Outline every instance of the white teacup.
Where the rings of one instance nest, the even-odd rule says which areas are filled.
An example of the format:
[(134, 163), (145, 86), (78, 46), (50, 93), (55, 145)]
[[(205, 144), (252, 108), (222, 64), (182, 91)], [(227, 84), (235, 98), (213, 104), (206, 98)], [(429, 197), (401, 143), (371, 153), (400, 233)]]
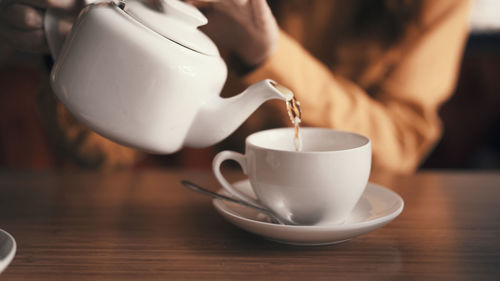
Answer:
[[(254, 133), (246, 138), (246, 155), (231, 151), (223, 151), (217, 154), (213, 161), (213, 170), (216, 177), (221, 184), (229, 193), (238, 198), (264, 208), (270, 209), (282, 218), (303, 225), (313, 225), (336, 224), (342, 223), (352, 210), (362, 194), (367, 184), (371, 166), (371, 141), (366, 137), (353, 133), (328, 129), (307, 127), (301, 129), (303, 148), (301, 152), (295, 151), (294, 140), (294, 128), (288, 128), (273, 129)], [(220, 166), (225, 160), (234, 160), (240, 164), (244, 173), (248, 176), (252, 187), (258, 199), (255, 200), (238, 191), (221, 175)]]

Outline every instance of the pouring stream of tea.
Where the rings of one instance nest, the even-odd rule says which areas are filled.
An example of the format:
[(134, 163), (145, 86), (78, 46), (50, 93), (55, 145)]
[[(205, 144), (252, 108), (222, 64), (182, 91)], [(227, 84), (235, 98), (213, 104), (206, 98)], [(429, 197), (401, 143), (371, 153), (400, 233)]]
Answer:
[(286, 108), (292, 124), (294, 125), (294, 143), (296, 151), (302, 151), (302, 140), (300, 132), (300, 124), (302, 120), (302, 111), (300, 106), (300, 102), (296, 99), (293, 93), (287, 88), (279, 84), (275, 84), (274, 87), (286, 96), (292, 97), (286, 100)]

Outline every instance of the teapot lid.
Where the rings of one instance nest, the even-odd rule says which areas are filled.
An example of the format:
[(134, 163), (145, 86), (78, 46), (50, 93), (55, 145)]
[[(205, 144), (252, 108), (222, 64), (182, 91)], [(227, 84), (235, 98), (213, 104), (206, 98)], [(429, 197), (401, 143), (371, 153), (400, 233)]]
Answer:
[(139, 1), (125, 1), (121, 0), (118, 5), (124, 12), (148, 28), (158, 33), (166, 38), (192, 50), (206, 55), (215, 56), (220, 56), (217, 47), (210, 38), (197, 28), (198, 27), (207, 24), (208, 20), (199, 10), (192, 6), (179, 0), (156, 0), (156, 4), (159, 4), (156, 10), (149, 7)]

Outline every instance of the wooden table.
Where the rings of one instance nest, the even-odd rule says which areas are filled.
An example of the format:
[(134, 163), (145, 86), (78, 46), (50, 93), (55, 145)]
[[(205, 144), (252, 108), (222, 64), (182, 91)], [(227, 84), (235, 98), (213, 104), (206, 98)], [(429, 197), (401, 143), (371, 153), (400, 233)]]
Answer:
[[(500, 280), (500, 173), (428, 172), (406, 177), (381, 177), (375, 180), (397, 191), (405, 201), (405, 209), (399, 217), (384, 228), (342, 244), (318, 247), (301, 247), (278, 244), (240, 230), (227, 222), (212, 208), (211, 199), (180, 187), (179, 180), (186, 178), (216, 190), (218, 186), (209, 171), (156, 170), (151, 171), (108, 173), (77, 172), (0, 172), (0, 227), (11, 233), (18, 241), (18, 251), (10, 267), (0, 276), (1, 280), (259, 280)], [(241, 179), (239, 173), (229, 171), (228, 179)]]

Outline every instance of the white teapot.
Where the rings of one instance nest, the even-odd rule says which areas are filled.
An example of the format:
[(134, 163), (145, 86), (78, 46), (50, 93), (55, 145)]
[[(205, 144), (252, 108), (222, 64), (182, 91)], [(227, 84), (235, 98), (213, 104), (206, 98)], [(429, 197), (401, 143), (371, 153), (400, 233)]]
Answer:
[(218, 97), (227, 77), (227, 69), (214, 43), (196, 27), (207, 23), (207, 19), (194, 7), (178, 0), (159, 0), (161, 10), (152, 9), (138, 1), (97, 3), (89, 5), (82, 11), (60, 50), (60, 41), (55, 34), (55, 21), (50, 12), (45, 19), (48, 43), (53, 55), (57, 58), (51, 74), (51, 86), (61, 102), (83, 123), (101, 135), (121, 144), (150, 152), (167, 154), (175, 152), (184, 146), (195, 147), (207, 147), (224, 139), (238, 127), (264, 102), (270, 99), (291, 99), (291, 92), (277, 90), (273, 81), (265, 80), (251, 86), (239, 95), (226, 99)]

